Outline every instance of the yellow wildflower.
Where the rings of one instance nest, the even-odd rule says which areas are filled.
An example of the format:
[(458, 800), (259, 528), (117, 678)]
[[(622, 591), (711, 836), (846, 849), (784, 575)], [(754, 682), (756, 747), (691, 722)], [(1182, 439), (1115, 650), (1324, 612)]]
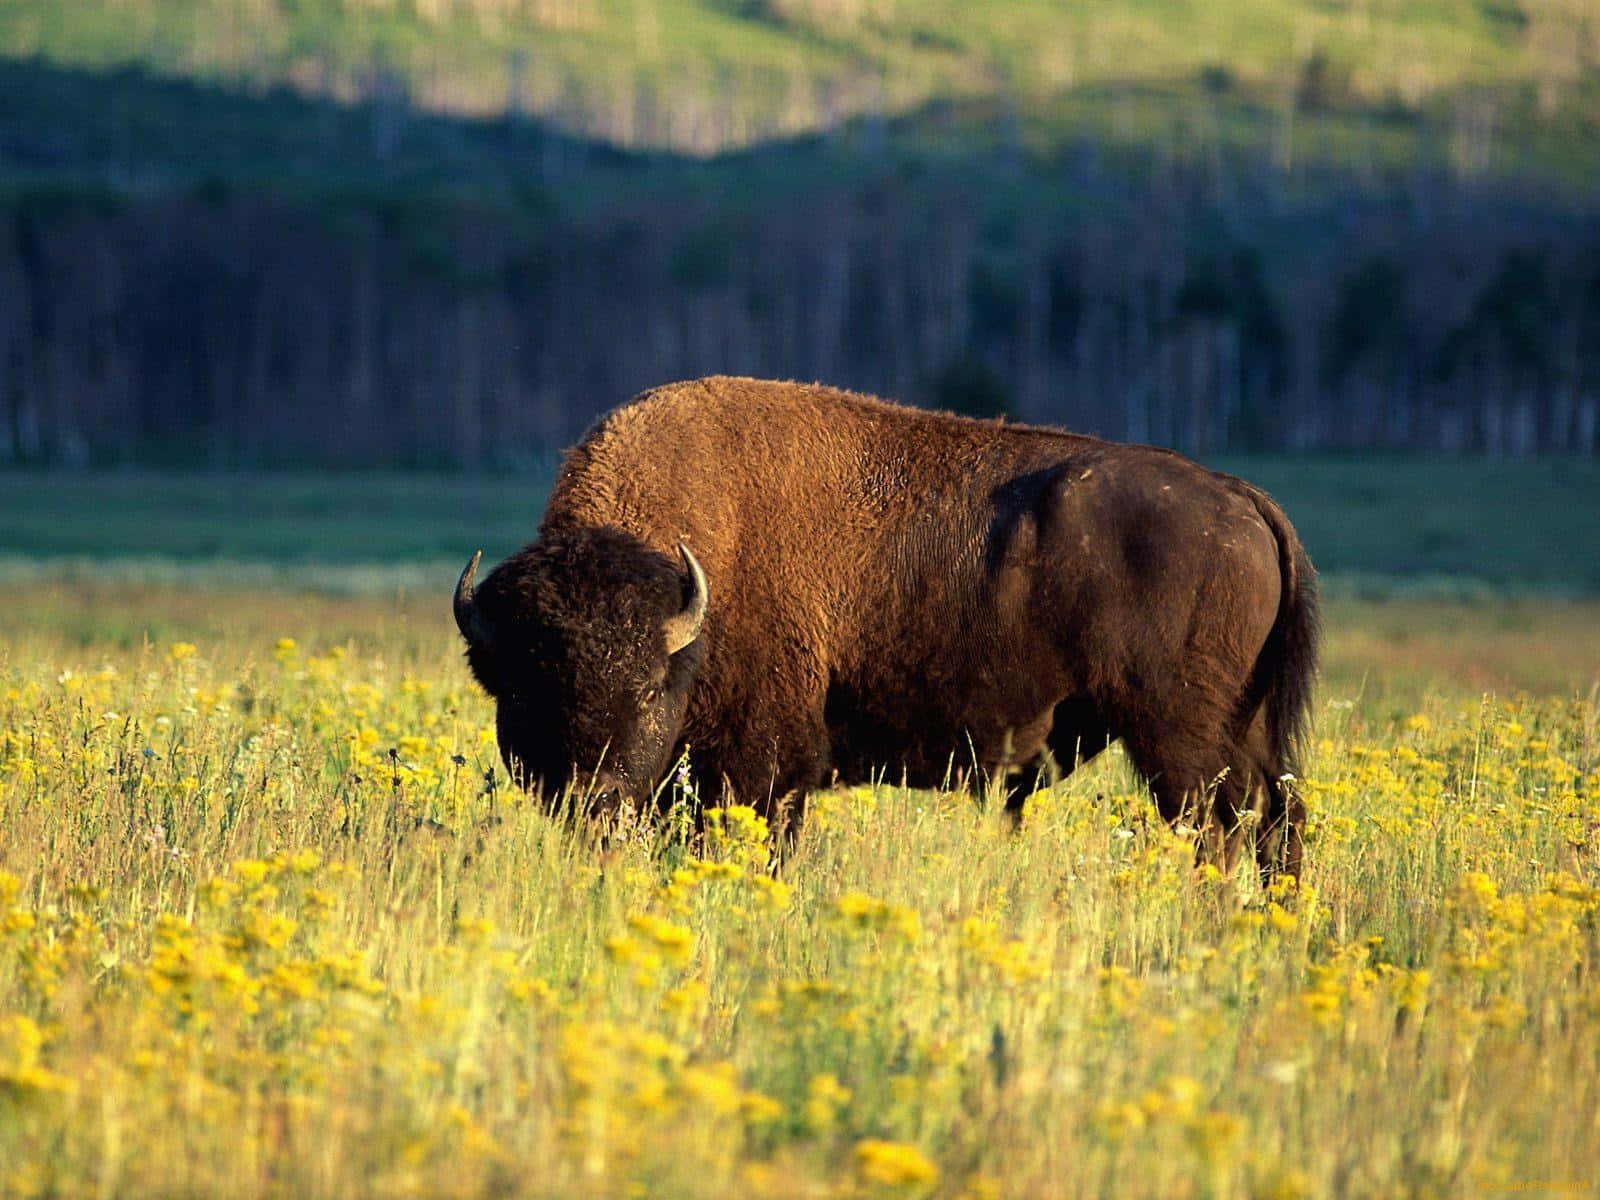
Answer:
[(866, 1138), (855, 1146), (855, 1157), (861, 1176), (869, 1182), (894, 1187), (933, 1185), (938, 1179), (938, 1168), (916, 1147), (908, 1143)]
[(679, 1087), (685, 1095), (718, 1115), (731, 1115), (740, 1109), (745, 1097), (735, 1080), (732, 1064), (720, 1063), (710, 1066), (692, 1066), (684, 1068), (679, 1077)]
[(49, 1070), (39, 1064), (40, 1053), (44, 1044), (44, 1037), (38, 1026), (23, 1014), (10, 1014), (0, 1018), (0, 1093), (8, 1092), (21, 1096), (49, 1093), (69, 1093), (76, 1090), (76, 1083), (68, 1077)]
[(248, 884), (257, 884), (266, 879), (271, 870), (271, 865), (267, 862), (259, 860), (241, 860), (234, 863), (232, 869), (235, 875)]
[(850, 1101), (853, 1091), (843, 1086), (832, 1072), (824, 1072), (813, 1076), (808, 1083), (805, 1111), (808, 1124), (815, 1131), (824, 1132), (832, 1127), (840, 1110)]
[(664, 959), (670, 963), (680, 964), (687, 960), (694, 948), (694, 935), (690, 929), (650, 914), (635, 914), (628, 918), (629, 927), (635, 932), (644, 936), (659, 949)]

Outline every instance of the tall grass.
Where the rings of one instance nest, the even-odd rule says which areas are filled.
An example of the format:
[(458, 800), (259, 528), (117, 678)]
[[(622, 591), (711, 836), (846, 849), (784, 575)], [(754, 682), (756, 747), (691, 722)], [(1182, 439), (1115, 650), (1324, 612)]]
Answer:
[(761, 824), (745, 809), (714, 816), (699, 841), (667, 827), (626, 829), (603, 846), (504, 787), (487, 702), (469, 685), (443, 616), (382, 600), (231, 598), (219, 612), (169, 593), (134, 602), (211, 633), (136, 641), (9, 625), (0, 657), (0, 1190), (10, 1194), (233, 1194), (1158, 1195), (1462, 1194), (1539, 1186), (1578, 1193), (1600, 1172), (1596, 1055), (1600, 1053), (1600, 708), (1573, 690), (1503, 699), (1441, 674), (1401, 708), (1379, 657), (1364, 687), (1337, 648), (1305, 784), (1313, 812), (1306, 883), (1298, 894), (1198, 870), (1115, 755), (1034, 796), (1019, 834), (967, 796), (865, 786), (819, 796), (797, 848), (775, 871)]

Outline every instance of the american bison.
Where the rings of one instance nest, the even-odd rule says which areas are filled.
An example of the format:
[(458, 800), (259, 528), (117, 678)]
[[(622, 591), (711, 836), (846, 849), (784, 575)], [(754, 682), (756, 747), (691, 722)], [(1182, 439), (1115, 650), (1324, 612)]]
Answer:
[(1119, 739), (1169, 822), (1188, 821), (1203, 832), (1200, 852), (1228, 866), (1252, 827), (1262, 872), (1300, 873), (1303, 811), (1290, 782), (1306, 720), (1318, 636), (1314, 570), (1280, 507), (1259, 489), (1160, 449), (914, 409), (823, 386), (717, 377), (659, 387), (609, 414), (567, 455), (536, 538), (475, 585), (476, 554), (459, 579), (453, 607), (473, 675), (496, 701), (499, 744), (512, 775), (525, 786), (586, 789), (601, 806), (648, 803), (685, 747), (705, 797), (737, 797), (780, 823), (799, 819), (808, 788), (882, 777), (935, 787), (955, 774), (996, 786), (1054, 763), (1065, 771)]

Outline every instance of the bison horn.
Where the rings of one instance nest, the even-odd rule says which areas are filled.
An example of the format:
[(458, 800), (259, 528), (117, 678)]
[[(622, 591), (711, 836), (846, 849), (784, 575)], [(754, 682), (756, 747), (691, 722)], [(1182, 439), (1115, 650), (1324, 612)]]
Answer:
[(677, 653), (695, 641), (701, 631), (708, 605), (708, 586), (704, 572), (687, 546), (680, 542), (679, 549), (692, 583), (692, 591), (681, 611), (666, 620), (662, 625), (669, 656)]
[(469, 644), (486, 644), (489, 639), (481, 616), (476, 607), (474, 596), (475, 575), (482, 553), (481, 548), (473, 555), (460, 575), (454, 597), (453, 609), (456, 622), (461, 633)]

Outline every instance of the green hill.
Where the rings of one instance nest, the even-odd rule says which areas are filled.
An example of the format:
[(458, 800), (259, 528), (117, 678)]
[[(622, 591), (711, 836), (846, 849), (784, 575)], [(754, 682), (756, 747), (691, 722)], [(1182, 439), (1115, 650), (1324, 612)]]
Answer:
[(621, 146), (707, 153), (832, 128), (854, 117), (894, 117), (943, 100), (998, 99), (1020, 139), (1048, 144), (1091, 131), (1101, 138), (1268, 138), (1281, 156), (1384, 157), (1396, 131), (1426, 125), (1465, 169), (1548, 167), (1566, 174), (1588, 168), (1600, 137), (1600, 11), (1588, 0), (1104, 0), (1064, 5), (1047, 0), (973, 4), (958, 0), (283, 0), (10, 0), (0, 8), (0, 55), (70, 68), (129, 68), (259, 92), (282, 85), (308, 96), (372, 101), (380, 108), (484, 116), (521, 114)]

